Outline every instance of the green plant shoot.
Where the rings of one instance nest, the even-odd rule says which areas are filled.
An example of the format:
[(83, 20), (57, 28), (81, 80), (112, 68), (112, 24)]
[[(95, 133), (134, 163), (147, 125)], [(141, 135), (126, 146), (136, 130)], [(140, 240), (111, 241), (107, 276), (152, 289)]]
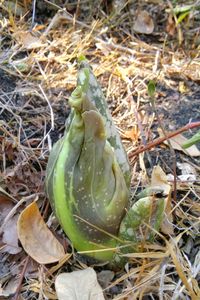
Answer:
[[(146, 222), (151, 227), (158, 230), (162, 221), (165, 203), (163, 198), (158, 199), (154, 194), (138, 200), (131, 208), (130, 197), (130, 167), (119, 135), (116, 129), (101, 89), (86, 59), (82, 56), (79, 60), (80, 66), (76, 88), (69, 99), (69, 104), (71, 108), (71, 113), (66, 125), (64, 136), (54, 145), (49, 158), (46, 175), (46, 190), (53, 210), (65, 232), (76, 250), (100, 261), (107, 261), (115, 265), (124, 263), (123, 253), (139, 250), (139, 244), (143, 238), (141, 228)], [(152, 240), (154, 232), (146, 234), (147, 240)]]

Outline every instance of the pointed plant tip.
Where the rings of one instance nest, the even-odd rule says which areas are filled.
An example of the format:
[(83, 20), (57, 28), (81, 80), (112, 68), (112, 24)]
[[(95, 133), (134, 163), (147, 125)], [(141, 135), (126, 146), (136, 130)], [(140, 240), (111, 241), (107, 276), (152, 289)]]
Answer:
[(150, 80), (147, 87), (148, 93), (150, 97), (153, 97), (155, 93), (156, 89), (156, 85), (154, 81), (152, 80)]
[(79, 59), (77, 59), (79, 64), (84, 61), (87, 61), (86, 57), (82, 54), (77, 58)]

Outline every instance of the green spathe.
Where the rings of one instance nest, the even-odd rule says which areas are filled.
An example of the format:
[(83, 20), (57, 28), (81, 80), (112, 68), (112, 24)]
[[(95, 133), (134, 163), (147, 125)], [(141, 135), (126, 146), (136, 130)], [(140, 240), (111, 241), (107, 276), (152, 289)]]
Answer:
[(92, 71), (87, 60), (82, 57), (81, 56), (81, 60), (79, 57), (79, 69), (78, 78), (77, 82), (84, 90), (90, 102), (94, 104), (94, 105), (98, 110), (104, 120), (105, 127), (107, 138), (110, 144), (114, 149), (117, 160), (123, 173), (128, 187), (130, 186), (130, 178), (131, 176), (130, 171), (130, 167), (127, 156), (126, 152), (122, 144), (120, 136), (116, 128), (111, 115), (109, 111), (107, 103), (101, 88), (97, 81), (97, 80)]
[[(89, 256), (102, 260), (110, 260), (113, 255), (112, 251), (93, 252), (93, 250), (108, 249), (116, 246), (116, 239), (121, 221), (125, 213), (125, 209), (128, 205), (128, 190), (123, 175), (117, 161), (113, 150), (106, 138), (104, 122), (103, 118), (92, 103), (88, 99), (82, 88), (78, 87), (72, 95), (69, 102), (73, 110), (73, 118), (63, 138), (53, 148), (50, 156), (47, 173), (47, 187), (48, 195), (54, 209), (56, 215), (61, 225), (77, 250), (82, 251), (90, 251)], [(57, 150), (59, 154), (56, 158)]]
[[(124, 264), (124, 259), (119, 254), (138, 250), (138, 245), (144, 237), (141, 233), (141, 225), (145, 222), (158, 231), (162, 221), (164, 209), (164, 200), (151, 196), (139, 200), (129, 209), (130, 204), (129, 199), (130, 169), (124, 149), (107, 107), (106, 101), (94, 75), (83, 56), (80, 60), (80, 68), (77, 86), (70, 98), (71, 113), (66, 125), (64, 136), (56, 143), (51, 151), (47, 167), (46, 182), (46, 190), (52, 207), (63, 229), (71, 241), (75, 249), (80, 252), (85, 252), (89, 256), (102, 261), (108, 261), (112, 264)], [(151, 240), (154, 234), (149, 233), (147, 239)]]

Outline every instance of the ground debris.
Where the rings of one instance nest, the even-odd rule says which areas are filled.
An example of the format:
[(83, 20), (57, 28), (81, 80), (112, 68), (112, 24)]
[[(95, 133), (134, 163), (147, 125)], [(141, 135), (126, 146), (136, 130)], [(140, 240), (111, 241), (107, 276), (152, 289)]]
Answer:
[[(185, 7), (187, 1), (137, 1), (50, 1), (11, 1), (0, 5), (1, 20), (0, 25), (1, 42), (0, 65), (0, 228), (0, 297), (18, 299), (57, 299), (55, 288), (55, 278), (61, 272), (70, 272), (88, 268), (88, 262), (73, 252), (54, 265), (45, 265), (34, 262), (24, 251), (16, 235), (16, 222), (20, 213), (34, 201), (37, 202), (44, 220), (62, 244), (65, 250), (70, 251), (69, 241), (53, 218), (45, 193), (44, 180), (47, 161), (51, 147), (63, 134), (67, 117), (69, 113), (68, 98), (76, 83), (77, 57), (82, 53), (88, 58), (104, 91), (115, 122), (118, 128), (130, 159), (132, 171), (132, 192), (133, 196), (149, 183), (149, 179), (154, 165), (160, 164), (168, 175), (168, 182), (174, 187), (173, 157), (164, 143), (136, 156), (130, 156), (139, 148), (147, 145), (158, 137), (159, 122), (149, 100), (147, 85), (151, 79), (156, 82), (155, 105), (160, 119), (167, 132), (171, 132), (191, 122), (200, 121), (199, 82), (200, 67), (199, 60), (199, 18), (196, 5), (183, 17), (180, 7)], [(196, 299), (200, 298), (198, 285), (200, 281), (199, 273), (200, 191), (200, 161), (198, 157), (190, 157), (185, 153), (179, 153), (176, 149), (176, 195), (176, 201), (172, 198), (170, 233), (166, 231), (159, 235), (155, 243), (142, 245), (143, 249), (142, 253), (132, 253), (124, 269), (118, 272), (107, 270), (107, 265), (97, 264), (93, 265), (103, 289), (106, 299)], [(134, 23), (141, 11), (146, 11), (151, 27), (148, 32), (134, 29)], [(168, 5), (175, 2), (180, 2), (175, 11)], [(36, 2), (36, 10), (34, 15), (31, 2)], [(190, 167), (189, 176), (182, 172)], [(193, 133), (187, 132), (184, 136), (189, 137)]]

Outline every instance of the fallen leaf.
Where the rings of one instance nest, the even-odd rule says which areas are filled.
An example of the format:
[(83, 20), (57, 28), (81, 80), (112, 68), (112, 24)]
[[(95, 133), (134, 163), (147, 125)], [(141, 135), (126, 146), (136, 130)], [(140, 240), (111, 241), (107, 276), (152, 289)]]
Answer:
[(2, 224), (5, 218), (9, 212), (14, 206), (14, 205), (9, 197), (5, 195), (2, 193), (0, 193), (0, 224)]
[(1, 252), (4, 253), (6, 252), (11, 254), (15, 254), (19, 253), (22, 249), (18, 246), (17, 227), (17, 219), (18, 217), (16, 215), (11, 217), (6, 221), (6, 218), (9, 213), (14, 206), (14, 205), (11, 199), (6, 195), (1, 193), (0, 196), (0, 222), (1, 226), (0, 231), (1, 235), (0, 244), (2, 245)]
[(56, 262), (63, 258), (65, 254), (64, 249), (60, 242), (54, 236), (45, 223), (39, 211), (37, 204), (33, 202), (23, 210), (19, 217), (17, 225), (18, 237), (25, 251), (36, 261), (41, 264), (47, 264)]
[(25, 48), (29, 50), (35, 49), (46, 46), (48, 44), (43, 43), (40, 39), (39, 37), (35, 36), (31, 33), (27, 31), (19, 31), (14, 33), (14, 36), (18, 42), (22, 43)]
[(197, 173), (195, 167), (190, 164), (185, 162), (186, 163), (183, 163), (177, 162), (177, 166), (181, 171), (182, 175), (195, 175), (196, 177)]
[[(38, 267), (38, 263), (34, 260), (30, 258), (29, 257), (28, 262), (24, 276), (26, 278), (38, 278), (39, 276), (40, 269), (39, 271)], [(18, 273), (22, 271), (21, 270), (20, 270), (19, 269), (17, 274), (20, 274)]]
[(3, 228), (3, 234), (2, 241), (5, 245), (1, 251), (2, 252), (6, 252), (12, 254), (16, 254), (20, 252), (21, 252), (22, 249), (19, 247), (18, 242), (17, 229), (17, 225), (18, 215), (14, 215), (8, 220)]
[(115, 275), (115, 273), (113, 271), (109, 270), (103, 270), (97, 274), (97, 276), (98, 280), (103, 288), (107, 288), (110, 284)]
[(182, 147), (183, 143), (185, 143), (189, 140), (182, 135), (180, 134), (176, 136), (172, 138), (170, 138), (170, 140), (171, 144), (174, 149), (181, 151), (188, 155), (192, 157), (195, 157), (200, 156), (200, 152), (196, 146), (197, 145), (192, 145), (192, 146), (186, 149), (183, 149)]
[(152, 18), (147, 11), (143, 10), (144, 11), (139, 11), (136, 17), (135, 21), (133, 25), (133, 30), (137, 32), (137, 33), (150, 34), (153, 32), (154, 28), (154, 23)]
[(77, 299), (86, 300), (102, 300), (106, 299), (104, 298), (102, 290), (97, 280), (97, 277), (95, 272), (92, 268), (88, 268), (86, 269), (69, 273), (63, 273), (57, 276), (56, 280), (55, 281), (55, 286), (58, 298), (58, 300), (79, 300)]
[(166, 31), (170, 36), (174, 36), (176, 29), (176, 25), (172, 14), (169, 14), (167, 21), (166, 30)]
[[(11, 300), (11, 296), (13, 296), (15, 294), (20, 283), (20, 278), (16, 278), (12, 277), (7, 284), (2, 287), (1, 286), (0, 284), (0, 297), (4, 297), (3, 298), (4, 299), (10, 297)], [(1, 300), (2, 298), (0, 298)]]
[(161, 230), (163, 233), (173, 235), (174, 233), (173, 222), (173, 218), (171, 212), (171, 185), (168, 183), (167, 176), (164, 172), (160, 166), (155, 166), (152, 173), (151, 182), (151, 187), (154, 191), (154, 189), (159, 189), (163, 191), (164, 192), (165, 202), (165, 212), (163, 221), (161, 226)]
[[(188, 149), (183, 149), (182, 146), (183, 144), (188, 142), (188, 139), (183, 136), (182, 134), (179, 134), (169, 139), (170, 142), (173, 149), (178, 150), (185, 153), (185, 154), (190, 156), (192, 157), (196, 157), (200, 156), (200, 152), (196, 146), (195, 145), (191, 145), (193, 146), (186, 148)], [(161, 130), (158, 130), (160, 137), (163, 137)], [(168, 145), (168, 142), (166, 141), (165, 140), (164, 144)]]
[(164, 192), (164, 195), (169, 195), (171, 190), (171, 187), (169, 183), (168, 182), (166, 174), (164, 172), (160, 166), (158, 165), (159, 166), (155, 166), (153, 169), (151, 180), (151, 187), (155, 189), (156, 187)]
[(178, 178), (180, 181), (185, 182), (190, 182), (191, 183), (196, 181), (197, 179), (198, 178), (194, 175), (190, 174), (187, 174), (183, 175), (179, 175)]
[(99, 42), (95, 44), (97, 49), (101, 50), (104, 55), (107, 56), (109, 55), (111, 50), (109, 46), (110, 45), (107, 45), (101, 42)]
[(125, 138), (130, 139), (131, 139), (131, 140), (136, 142), (137, 141), (139, 137), (139, 133), (137, 127), (133, 127), (132, 129), (128, 130), (127, 129), (124, 133)]
[(111, 10), (111, 14), (116, 14), (117, 12), (118, 16), (122, 10), (126, 5), (126, 0), (113, 0), (115, 1), (110, 1)]
[(179, 87), (178, 88), (180, 93), (183, 94), (189, 92), (189, 88), (188, 87), (184, 81), (180, 81), (179, 83)]
[(187, 140), (187, 142), (182, 145), (183, 150), (184, 149), (187, 149), (193, 145), (199, 143), (200, 143), (200, 131), (197, 132), (197, 133), (192, 136), (192, 137)]
[[(181, 175), (177, 176), (176, 186), (176, 190), (179, 191), (188, 191), (188, 187), (192, 187), (194, 183), (196, 180), (196, 176), (194, 175)], [(172, 174), (168, 174), (167, 176), (169, 183), (170, 181), (173, 185), (174, 179), (174, 175)], [(176, 212), (175, 212), (176, 214), (178, 213)]]

